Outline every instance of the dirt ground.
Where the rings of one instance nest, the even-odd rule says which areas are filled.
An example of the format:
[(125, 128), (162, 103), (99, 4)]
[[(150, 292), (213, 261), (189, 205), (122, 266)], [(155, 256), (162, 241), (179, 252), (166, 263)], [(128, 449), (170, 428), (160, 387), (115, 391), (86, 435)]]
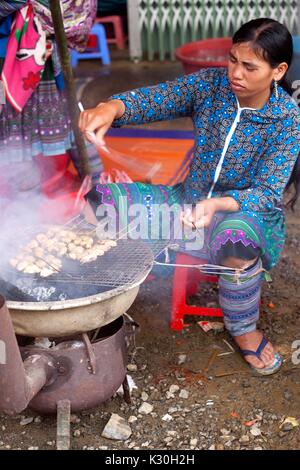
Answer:
[[(300, 340), (300, 296), (299, 283), (300, 261), (300, 202), (294, 215), (289, 211), (287, 218), (287, 239), (285, 249), (278, 265), (272, 274), (273, 282), (270, 287), (264, 285), (260, 327), (281, 352), (285, 362), (278, 374), (265, 378), (253, 376), (250, 370), (236, 350), (231, 355), (218, 356), (210, 366), (210, 359), (214, 351), (229, 352), (229, 347), (224, 341), (234, 345), (226, 331), (216, 334), (203, 332), (196, 322), (201, 318), (190, 317), (186, 319), (189, 324), (182, 332), (174, 332), (169, 327), (171, 300), (172, 278), (157, 279), (144, 283), (136, 300), (128, 312), (140, 326), (140, 330), (136, 335), (136, 347), (129, 350), (130, 374), (138, 388), (132, 392), (132, 404), (128, 406), (120, 396), (115, 396), (99, 407), (72, 416), (71, 449), (212, 449), (300, 449), (300, 426), (293, 427), (289, 422), (282, 425), (285, 418), (290, 417), (300, 420), (300, 366), (292, 362), (293, 346), (294, 341)], [(33, 412), (27, 410), (17, 417), (0, 416), (0, 449), (56, 449), (56, 417), (37, 417)], [(105, 439), (101, 434), (112, 413), (116, 413), (127, 421), (133, 433), (126, 441)], [(209, 288), (201, 294), (201, 304), (214, 302), (216, 297), (215, 289)], [(138, 411), (143, 401), (154, 407), (149, 414), (143, 414)], [(26, 425), (24, 418), (35, 418)]]

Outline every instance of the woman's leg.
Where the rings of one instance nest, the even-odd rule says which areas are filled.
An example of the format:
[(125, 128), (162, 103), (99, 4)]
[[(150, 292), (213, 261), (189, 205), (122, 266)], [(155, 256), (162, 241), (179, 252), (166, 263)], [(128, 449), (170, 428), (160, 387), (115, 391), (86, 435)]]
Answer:
[[(245, 350), (256, 351), (263, 337), (262, 333), (256, 329), (256, 325), (259, 318), (259, 314), (262, 279), (262, 273), (255, 274), (261, 269), (261, 262), (259, 258), (244, 273), (240, 275), (239, 283), (231, 276), (221, 275), (219, 281), (219, 300), (224, 316), (224, 322), (227, 329), (234, 338), (240, 349)], [(269, 341), (260, 354), (259, 358), (251, 355), (245, 355), (246, 361), (256, 368), (261, 368), (271, 365), (274, 361), (274, 349)], [(243, 260), (237, 258), (232, 260), (224, 260), (221, 265), (232, 267), (241, 267), (245, 264)]]
[[(212, 232), (210, 243), (213, 261), (218, 264), (228, 267), (241, 268), (246, 270), (237, 277), (224, 274), (220, 275), (219, 284), (219, 300), (224, 316), (224, 322), (226, 327), (235, 340), (241, 350), (256, 351), (264, 336), (256, 327), (259, 316), (261, 289), (263, 278), (261, 257), (262, 251), (263, 235), (258, 224), (241, 212), (225, 216)], [(274, 350), (269, 341), (257, 357), (253, 355), (245, 355), (246, 361), (256, 368), (261, 369), (274, 363)]]

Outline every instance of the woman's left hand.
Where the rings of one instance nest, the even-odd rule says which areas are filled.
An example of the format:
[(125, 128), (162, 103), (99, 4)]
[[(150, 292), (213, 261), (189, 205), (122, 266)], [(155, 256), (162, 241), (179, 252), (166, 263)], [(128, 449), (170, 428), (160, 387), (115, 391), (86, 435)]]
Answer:
[(189, 208), (181, 214), (181, 221), (188, 226), (192, 228), (202, 228), (207, 227), (211, 224), (214, 214), (218, 210), (216, 202), (213, 197), (212, 199), (207, 199), (196, 204), (196, 206), (192, 212)]
[(90, 224), (95, 225), (97, 225), (97, 219), (95, 214), (89, 202), (87, 201), (82, 211), (86, 221)]

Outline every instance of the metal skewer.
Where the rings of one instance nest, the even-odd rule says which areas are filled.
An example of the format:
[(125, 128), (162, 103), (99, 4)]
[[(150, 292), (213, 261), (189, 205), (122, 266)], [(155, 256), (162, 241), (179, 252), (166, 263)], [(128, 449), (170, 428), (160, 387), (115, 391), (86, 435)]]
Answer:
[[(157, 162), (153, 165), (149, 163), (143, 162), (136, 158), (118, 153), (117, 151), (105, 145), (100, 145), (94, 132), (86, 131), (85, 133), (90, 136), (94, 145), (98, 151), (102, 151), (111, 160), (134, 171), (135, 171), (139, 168), (143, 172), (145, 173), (145, 178), (151, 179), (157, 172), (161, 168), (162, 164), (161, 162)], [(84, 108), (81, 102), (78, 102), (78, 106), (81, 112), (83, 112)]]

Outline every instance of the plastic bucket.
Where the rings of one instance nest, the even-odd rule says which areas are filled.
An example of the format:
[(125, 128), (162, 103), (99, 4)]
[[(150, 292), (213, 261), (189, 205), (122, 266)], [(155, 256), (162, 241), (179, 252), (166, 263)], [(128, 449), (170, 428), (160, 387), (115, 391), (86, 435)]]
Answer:
[(229, 52), (232, 45), (232, 41), (231, 37), (225, 37), (223, 38), (213, 38), (191, 42), (184, 45), (176, 49), (175, 53), (177, 59), (181, 61), (186, 74), (198, 71), (199, 69), (211, 67), (227, 67)]

